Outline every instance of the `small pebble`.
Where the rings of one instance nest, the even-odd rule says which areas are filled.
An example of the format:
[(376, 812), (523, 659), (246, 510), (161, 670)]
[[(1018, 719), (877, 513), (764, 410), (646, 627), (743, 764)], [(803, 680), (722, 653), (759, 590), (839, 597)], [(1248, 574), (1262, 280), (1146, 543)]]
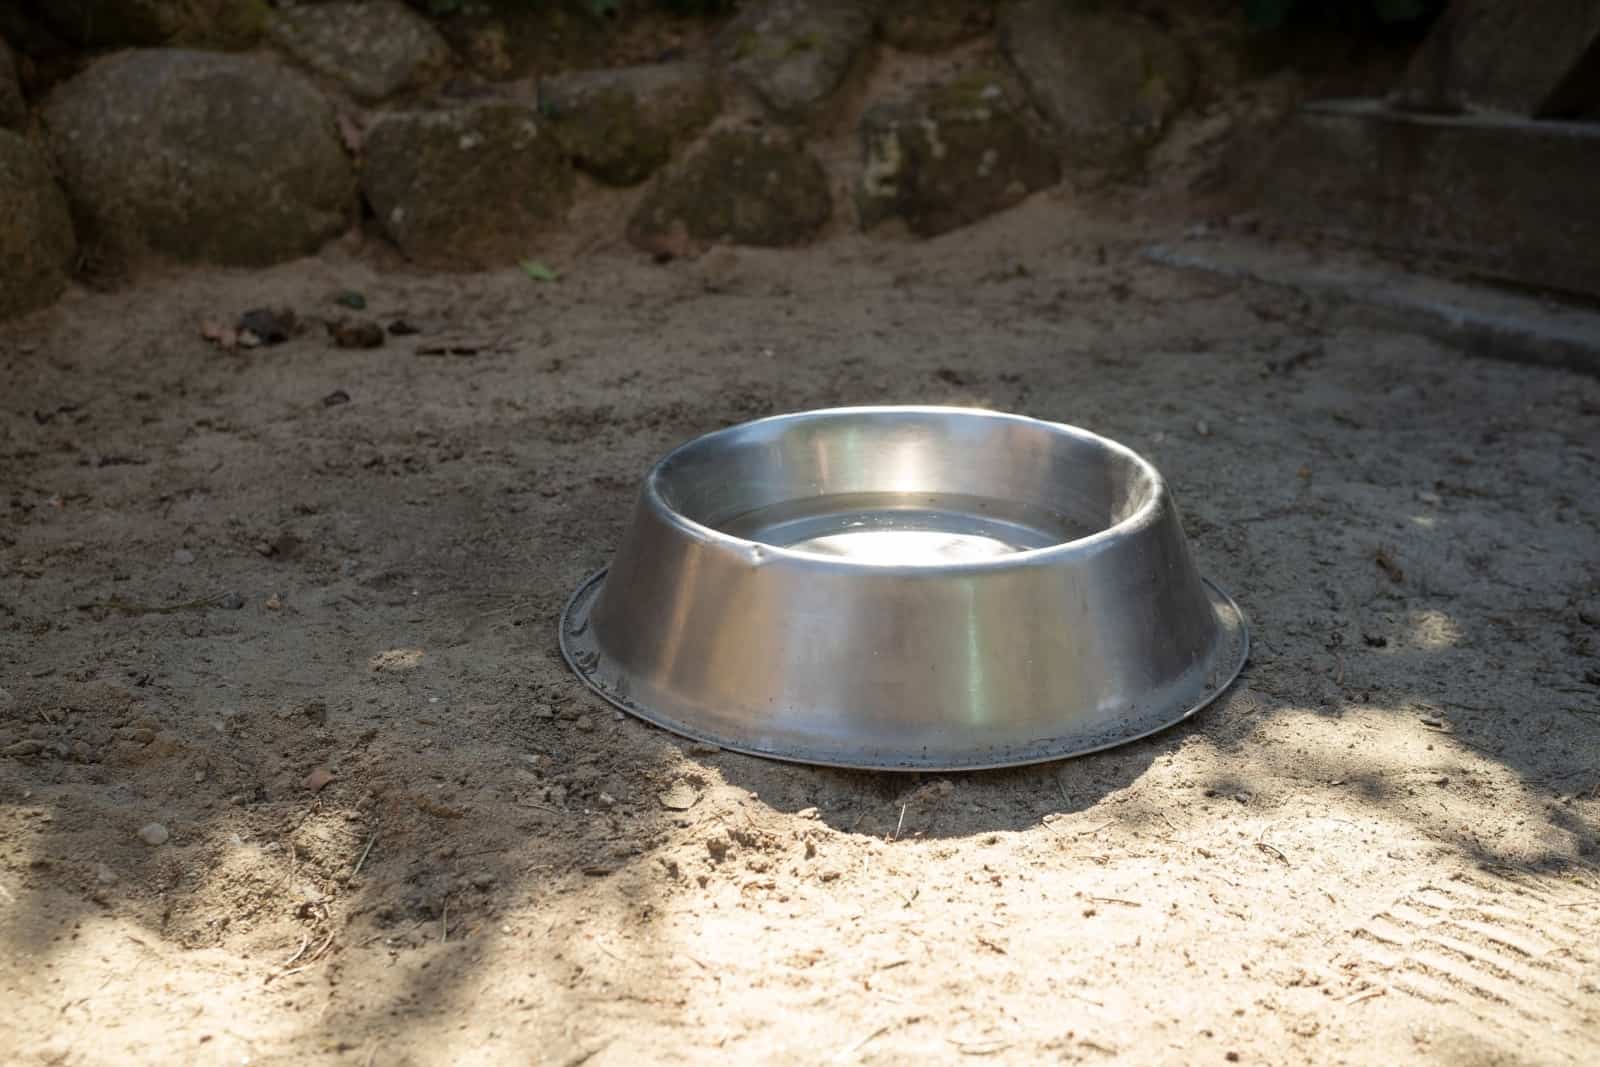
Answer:
[(1195, 432), (1201, 437), (1209, 437), (1212, 431), (1208, 423), (1203, 420), (1195, 422)]
[(487, 872), (482, 872), (475, 875), (471, 878), (472, 885), (481, 890), (485, 890), (494, 886), (497, 880), (494, 874)]
[(590, 716), (585, 715), (578, 718), (575, 723), (576, 729), (583, 732), (592, 732), (595, 728), (595, 724), (593, 720)]
[(675, 811), (687, 811), (699, 800), (699, 793), (688, 783), (680, 780), (658, 795), (658, 801), (664, 809)]
[(227, 610), (241, 610), (245, 605), (245, 598), (236, 591), (228, 591), (222, 595), (220, 602), (221, 607)]
[(173, 561), (177, 564), (186, 566), (194, 563), (196, 557), (193, 552), (185, 548), (179, 548), (173, 552)]
[(340, 565), (340, 571), (343, 576), (348, 577), (352, 576), (357, 572), (358, 566), (357, 562), (353, 559), (344, 559)]
[(137, 836), (146, 844), (152, 847), (157, 847), (166, 843), (170, 837), (168, 829), (160, 823), (152, 822), (140, 828)]
[(329, 769), (318, 767), (312, 770), (301, 783), (303, 788), (314, 793), (319, 792), (329, 784), (335, 780), (335, 776)]
[(115, 884), (119, 879), (117, 874), (103, 862), (96, 865), (96, 880), (99, 884), (106, 885)]
[(370, 320), (342, 321), (331, 328), (336, 347), (351, 349), (367, 349), (381, 347), (385, 340), (385, 333), (382, 327)]

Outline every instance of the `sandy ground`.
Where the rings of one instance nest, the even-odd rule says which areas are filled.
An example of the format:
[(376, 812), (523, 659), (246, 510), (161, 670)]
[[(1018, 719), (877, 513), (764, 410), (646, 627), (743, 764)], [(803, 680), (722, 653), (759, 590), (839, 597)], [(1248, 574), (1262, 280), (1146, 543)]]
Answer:
[[(0, 1057), (7, 1063), (631, 1064), (640, 1062), (1585, 1064), (1600, 1061), (1600, 503), (1600, 383), (1561, 372), (1470, 360), (1435, 343), (1273, 290), (1171, 272), (1138, 259), (1142, 244), (1173, 233), (1088, 219), (1055, 196), (926, 245), (843, 236), (803, 253), (726, 252), (660, 266), (613, 249), (568, 262), (564, 280), (404, 275), (342, 251), (261, 274), (188, 272), (113, 293), (74, 292), (54, 310), (0, 329)], [(1246, 606), (1258, 634), (1251, 665), (1224, 698), (1184, 726), (1110, 753), (1012, 772), (913, 777), (792, 767), (691, 746), (604, 708), (566, 674), (555, 645), (555, 615), (577, 582), (608, 559), (645, 466), (685, 437), (752, 416), (824, 405), (893, 400), (987, 405), (1078, 423), (1144, 450), (1170, 477), (1203, 568)], [(198, 321), (270, 303), (331, 315), (330, 292), (349, 287), (424, 331), (369, 351), (336, 350), (318, 328), (283, 345), (225, 354), (198, 337)], [(476, 355), (419, 355), (445, 338)]]

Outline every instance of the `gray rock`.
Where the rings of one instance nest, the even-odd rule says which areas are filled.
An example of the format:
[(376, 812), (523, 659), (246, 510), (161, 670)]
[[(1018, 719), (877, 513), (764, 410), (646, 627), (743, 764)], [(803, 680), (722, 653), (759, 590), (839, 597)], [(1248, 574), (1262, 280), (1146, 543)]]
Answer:
[(914, 233), (929, 237), (972, 222), (1015, 204), (1035, 190), (1055, 183), (1060, 171), (1053, 153), (1030, 130), (997, 73), (979, 71), (951, 83), (924, 88), (907, 99), (874, 105), (863, 114), (860, 130), (865, 164), (857, 198), (861, 223), (866, 229), (889, 217), (903, 218)]
[(170, 834), (167, 828), (158, 822), (151, 822), (140, 828), (137, 835), (144, 843), (152, 847), (157, 847), (166, 843), (170, 838)]
[(808, 121), (821, 115), (865, 55), (872, 37), (872, 18), (856, 0), (768, 0), (748, 8), (723, 30), (717, 47), (733, 77), (750, 89), (775, 116), (786, 121)]
[(0, 128), (19, 130), (25, 125), (27, 118), (27, 106), (21, 90), (15, 59), (9, 47), (4, 40), (0, 40)]
[(539, 89), (540, 112), (555, 122), (562, 143), (577, 166), (601, 180), (614, 185), (633, 185), (646, 179), (669, 160), (673, 147), (702, 129), (716, 115), (719, 101), (715, 80), (705, 65), (685, 62), (566, 74), (541, 81)]
[(452, 57), (448, 45), (430, 23), (395, 0), (342, 1), (290, 7), (277, 13), (267, 27), (271, 41), (309, 69), (333, 80), (363, 102), (377, 102), (403, 91), (422, 88), (445, 72)]
[(1002, 51), (1015, 68), (1034, 103), (1050, 124), (1063, 160), (1083, 171), (1118, 172), (1137, 165), (1146, 150), (1160, 137), (1192, 92), (1192, 72), (1184, 50), (1153, 22), (1116, 9), (1064, 3), (1059, 0), (1024, 0), (1002, 12), (999, 37)]
[(101, 61), (57, 90), (43, 111), (51, 142), (86, 243), (112, 258), (134, 259), (147, 252), (186, 261), (255, 267), (308, 254), (347, 227), (354, 201), (353, 171), (340, 141), (329, 104), (303, 78), (261, 58), (182, 50), (153, 49), (122, 53)]
[(780, 246), (802, 243), (815, 236), (831, 216), (831, 197), (824, 167), (802, 146), (777, 132), (754, 129), (717, 131), (700, 151), (663, 175), (643, 200), (629, 224), (628, 237), (637, 247), (660, 253), (683, 254), (710, 243)]
[(367, 130), (362, 187), (381, 227), (409, 259), (431, 266), (468, 269), (505, 266), (531, 253), (539, 236), (564, 217), (571, 201), (574, 179), (564, 153), (550, 128), (531, 107), (507, 102), (490, 102), (450, 111), (387, 113)]
[(64, 288), (77, 248), (66, 198), (55, 182), (41, 152), (21, 136), (0, 129), (0, 206), (0, 280), (0, 319), (35, 309), (53, 301)]
[(56, 33), (71, 43), (83, 47), (156, 46), (174, 44), (228, 48), (246, 48), (259, 38), (269, 12), (265, 0), (51, 0), (33, 5)]
[(995, 16), (996, 0), (880, 0), (877, 18), (879, 33), (888, 44), (899, 49), (921, 52), (938, 51), (983, 35), (993, 27)]

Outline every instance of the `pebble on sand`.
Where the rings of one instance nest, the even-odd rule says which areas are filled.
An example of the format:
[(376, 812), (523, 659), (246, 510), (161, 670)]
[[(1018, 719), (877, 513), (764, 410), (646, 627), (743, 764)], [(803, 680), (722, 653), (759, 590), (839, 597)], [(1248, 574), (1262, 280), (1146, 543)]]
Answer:
[(137, 836), (147, 845), (155, 847), (165, 844), (170, 839), (170, 833), (165, 826), (157, 822), (152, 822), (140, 828)]

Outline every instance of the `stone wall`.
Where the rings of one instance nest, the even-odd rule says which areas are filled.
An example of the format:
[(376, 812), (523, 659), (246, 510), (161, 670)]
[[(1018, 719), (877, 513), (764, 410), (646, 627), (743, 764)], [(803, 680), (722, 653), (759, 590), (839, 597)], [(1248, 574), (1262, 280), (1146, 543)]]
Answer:
[(25, 4), (0, 18), (21, 57), (0, 45), (0, 153), (0, 182), (23, 208), (0, 224), (3, 247), (28, 250), (0, 262), (0, 315), (36, 308), (59, 294), (78, 257), (128, 270), (150, 260), (252, 267), (307, 254), (357, 224), (369, 227), (419, 266), (453, 269), (499, 268), (538, 250), (584, 196), (631, 189), (625, 239), (656, 255), (687, 255), (714, 243), (789, 246), (844, 227), (888, 227), (927, 237), (970, 224), (1063, 180), (1087, 187), (1128, 180), (1182, 146), (1231, 132), (1232, 112), (1217, 122), (1219, 92), (1242, 82), (1242, 29), (1229, 3), (1151, 6), (1072, 0), (745, 0), (730, 17), (635, 23), (604, 26), (570, 4), (464, 6), (459, 17), (431, 20), (398, 0), (325, 0), (269, 6), (262, 0), (56, 0)]

